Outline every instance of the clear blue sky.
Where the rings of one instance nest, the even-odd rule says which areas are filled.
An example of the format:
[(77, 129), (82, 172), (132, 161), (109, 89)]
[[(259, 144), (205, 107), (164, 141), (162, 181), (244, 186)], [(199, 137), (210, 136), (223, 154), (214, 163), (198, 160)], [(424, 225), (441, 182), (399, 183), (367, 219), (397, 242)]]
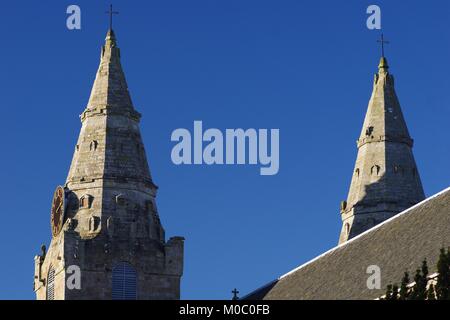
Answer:
[[(339, 202), (346, 198), (356, 154), (355, 142), (360, 132), (380, 54), (376, 40), (380, 32), (366, 29), (366, 9), (369, 4), (381, 5), (383, 31), (391, 43), (386, 50), (404, 113), (415, 144), (414, 150), (427, 196), (448, 187), (450, 154), (448, 125), (450, 117), (450, 3), (446, 1), (348, 1), (249, 1), (174, 0), (170, 1), (113, 1), (120, 13), (115, 19), (115, 28), (122, 54), (122, 61), (135, 106), (144, 115), (141, 128), (154, 179), (160, 188), (157, 200), (162, 221), (168, 236), (186, 236), (184, 276), (182, 282), (182, 299), (230, 299), (233, 287), (247, 293), (336, 245), (340, 228)], [(86, 105), (99, 60), (100, 49), (107, 29), (107, 1), (10, 1), (0, 3), (0, 106), (2, 114), (0, 168), (2, 204), (0, 208), (0, 299), (34, 299), (32, 287), (34, 265), (33, 259), (41, 244), (50, 242), (49, 211), (54, 188), (65, 181), (80, 127), (79, 115)], [(175, 166), (171, 161), (171, 132), (177, 128), (192, 128), (193, 120), (202, 120), (205, 127), (226, 128), (280, 128), (280, 172), (277, 176), (263, 177), (256, 166)], [(82, 11), (82, 31), (66, 30), (66, 7), (71, 4), (79, 4)]]

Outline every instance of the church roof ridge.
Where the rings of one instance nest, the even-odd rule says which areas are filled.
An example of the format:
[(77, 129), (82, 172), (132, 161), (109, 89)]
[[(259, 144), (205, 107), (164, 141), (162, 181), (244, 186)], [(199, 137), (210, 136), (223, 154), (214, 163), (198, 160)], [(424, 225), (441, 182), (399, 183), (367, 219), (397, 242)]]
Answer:
[(377, 225), (372, 228), (337, 246), (310, 260), (296, 268), (281, 276), (276, 279), (280, 280), (310, 264), (324, 256), (329, 254), (342, 248), (354, 242), (368, 234), (373, 232), (378, 229), (384, 225), (405, 215), (416, 208), (421, 206), (426, 203), (434, 199), (447, 192), (450, 192), (450, 185), (449, 187), (429, 197), (413, 206), (386, 220)]
[(330, 249), (310, 260), (306, 262), (286, 273), (252, 291), (246, 295), (241, 298), (246, 299), (262, 291), (267, 288), (270, 290), (270, 287), (275, 285), (280, 281), (297, 272), (326, 256), (338, 251), (348, 246), (381, 228), (381, 227), (401, 218), (417, 208), (422, 206), (429, 202), (446, 193), (450, 191), (450, 186), (427, 198), (415, 205), (392, 217), (388, 219), (368, 230), (345, 242), (337, 246)]
[(434, 199), (447, 192), (450, 192), (450, 185), (449, 187), (441, 191), (422, 201), (400, 213), (378, 224), (372, 228), (341, 244), (325, 252), (311, 260), (305, 263), (283, 275), (277, 278), (279, 280), (285, 278), (296, 271), (302, 268), (328, 254), (348, 245), (369, 233), (373, 232), (381, 227), (386, 224), (387, 224), (393, 220), (397, 219), (402, 216), (405, 215), (414, 209)]

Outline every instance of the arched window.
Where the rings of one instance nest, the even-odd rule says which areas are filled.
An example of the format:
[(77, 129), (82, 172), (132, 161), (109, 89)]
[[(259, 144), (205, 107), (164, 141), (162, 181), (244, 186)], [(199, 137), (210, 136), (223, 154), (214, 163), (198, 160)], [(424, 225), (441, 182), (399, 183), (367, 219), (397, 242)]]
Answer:
[(113, 267), (112, 274), (112, 300), (137, 300), (137, 277), (136, 270), (129, 264), (125, 262), (120, 262)]
[(90, 151), (94, 151), (96, 150), (98, 145), (98, 141), (94, 140), (90, 143)]
[(345, 225), (345, 231), (346, 235), (349, 235), (350, 231), (350, 225), (351, 224), (347, 223)]
[(47, 278), (47, 300), (54, 300), (54, 287), (55, 271), (53, 267), (50, 267)]
[(80, 208), (87, 208), (88, 206), (88, 198), (86, 197), (82, 197), (80, 200)]
[(404, 170), (402, 166), (398, 165), (394, 165), (394, 171), (395, 173), (399, 173), (403, 174), (404, 172)]
[(80, 199), (79, 204), (79, 208), (81, 209), (86, 208), (90, 208), (92, 204), (93, 198), (91, 195), (83, 195)]
[(91, 216), (89, 219), (89, 231), (92, 232), (96, 231), (97, 227), (98, 229), (99, 222), (99, 218), (94, 216)]
[(377, 175), (378, 176), (380, 172), (381, 167), (377, 165), (373, 165), (375, 166), (372, 166), (371, 170), (371, 174), (373, 175)]
[(122, 206), (126, 205), (126, 197), (125, 199), (124, 195), (120, 194), (115, 197), (115, 200), (117, 204)]

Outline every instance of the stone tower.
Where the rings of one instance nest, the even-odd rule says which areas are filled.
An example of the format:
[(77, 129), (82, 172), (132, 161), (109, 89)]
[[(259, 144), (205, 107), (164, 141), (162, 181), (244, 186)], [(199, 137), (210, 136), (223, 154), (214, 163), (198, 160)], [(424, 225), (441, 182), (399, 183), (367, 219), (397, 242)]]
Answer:
[(394, 78), (389, 72), (389, 67), (386, 57), (381, 57), (378, 74), (375, 75), (372, 94), (360, 137), (357, 142), (358, 152), (347, 201), (341, 203), (341, 212), (343, 224), (339, 242), (341, 244), (402, 211), (422, 201), (425, 197), (419, 174), (412, 151), (413, 143), (408, 131), (394, 87)]
[(34, 289), (38, 299), (180, 299), (180, 281), (183, 270), (183, 253), (184, 239), (180, 237), (171, 238), (166, 243), (164, 230), (161, 224), (155, 200), (157, 188), (151, 177), (139, 128), (140, 114), (134, 109), (120, 61), (120, 53), (114, 32), (110, 29), (107, 34), (105, 44), (101, 50), (101, 59), (88, 104), (81, 116), (82, 127), (74, 152), (72, 163), (65, 185), (57, 188), (52, 205), (51, 223), (53, 236), (48, 251), (43, 246), (41, 254), (35, 257)]

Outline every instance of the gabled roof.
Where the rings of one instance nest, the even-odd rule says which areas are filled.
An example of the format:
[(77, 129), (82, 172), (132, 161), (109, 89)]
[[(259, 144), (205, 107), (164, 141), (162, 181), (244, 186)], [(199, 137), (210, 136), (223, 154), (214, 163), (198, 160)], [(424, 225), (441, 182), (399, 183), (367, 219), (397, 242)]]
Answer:
[[(441, 248), (450, 246), (450, 187), (369, 230), (341, 245), (304, 264), (243, 298), (249, 300), (268, 299), (276, 300), (293, 299), (297, 300), (310, 299), (376, 299), (384, 294), (388, 284), (400, 282), (404, 272), (408, 271), (413, 275), (420, 264), (426, 257), (431, 273), (435, 272), (436, 266)], [(368, 277), (367, 268), (372, 265), (380, 266), (381, 272), (381, 289), (370, 290), (367, 286)]]

